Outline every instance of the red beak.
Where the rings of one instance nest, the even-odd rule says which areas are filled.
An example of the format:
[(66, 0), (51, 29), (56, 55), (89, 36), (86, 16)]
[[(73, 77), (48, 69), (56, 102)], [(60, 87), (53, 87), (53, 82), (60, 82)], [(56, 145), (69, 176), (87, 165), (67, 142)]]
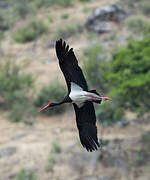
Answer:
[(49, 107), (50, 107), (50, 102), (49, 104), (45, 106), (45, 107), (38, 111), (38, 112), (42, 112), (43, 111)]
[(102, 97), (104, 101), (111, 100), (113, 100), (111, 98), (107, 97)]

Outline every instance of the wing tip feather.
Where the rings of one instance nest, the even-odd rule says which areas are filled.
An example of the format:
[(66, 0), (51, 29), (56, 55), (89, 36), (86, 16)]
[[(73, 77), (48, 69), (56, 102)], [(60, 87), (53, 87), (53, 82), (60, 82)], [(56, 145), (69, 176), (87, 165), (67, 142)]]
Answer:
[(87, 148), (85, 149), (89, 152), (90, 150), (90, 152), (98, 150), (98, 149), (100, 146), (100, 145), (97, 138), (97, 130), (96, 126), (87, 123), (83, 125), (82, 126), (81, 130), (79, 127), (79, 134), (81, 143), (84, 148)]
[(65, 39), (64, 41), (61, 37), (60, 39), (56, 41), (56, 46), (55, 44), (56, 49), (56, 53), (59, 54), (61, 51), (61, 54), (65, 54), (69, 52), (73, 51), (73, 48), (70, 48), (69, 50), (69, 46), (65, 41)]

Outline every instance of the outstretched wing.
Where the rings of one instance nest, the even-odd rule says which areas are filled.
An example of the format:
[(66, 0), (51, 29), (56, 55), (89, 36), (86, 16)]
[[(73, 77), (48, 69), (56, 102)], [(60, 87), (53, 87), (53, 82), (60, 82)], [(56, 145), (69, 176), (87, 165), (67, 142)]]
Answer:
[(70, 50), (68, 45), (66, 45), (65, 41), (63, 42), (61, 38), (60, 40), (56, 41), (56, 53), (59, 60), (59, 64), (62, 71), (64, 75), (68, 88), (69, 92), (71, 91), (71, 82), (73, 82), (77, 84), (81, 87), (86, 91), (88, 90), (88, 87), (82, 71), (80, 67), (78, 66), (78, 62), (75, 56), (72, 47)]
[(93, 151), (98, 149), (98, 147), (100, 147), (97, 136), (96, 118), (95, 113), (94, 107), (92, 102), (86, 101), (83, 106), (79, 108), (76, 104), (73, 104), (75, 110), (76, 116), (77, 128), (78, 126), (80, 140), (82, 145), (88, 150), (86, 151)]

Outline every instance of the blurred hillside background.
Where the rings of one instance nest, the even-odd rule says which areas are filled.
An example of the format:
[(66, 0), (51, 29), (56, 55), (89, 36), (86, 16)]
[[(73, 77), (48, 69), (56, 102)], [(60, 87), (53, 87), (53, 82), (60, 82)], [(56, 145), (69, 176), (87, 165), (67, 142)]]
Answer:
[[(144, 0), (38, 0), (0, 0), (0, 117), (0, 180), (150, 180), (150, 175), (150, 100), (150, 0)], [(103, 103), (102, 105), (95, 106), (97, 118), (98, 136), (102, 145), (100, 150), (96, 152), (90, 153), (81, 147), (76, 126), (74, 110), (71, 106), (61, 106), (48, 110), (41, 114), (37, 113), (38, 109), (48, 103), (48, 101), (56, 101), (61, 99), (67, 91), (63, 75), (59, 68), (55, 52), (55, 41), (61, 37), (73, 48), (85, 75), (91, 89), (96, 88), (102, 95), (106, 95), (112, 97), (112, 102)]]

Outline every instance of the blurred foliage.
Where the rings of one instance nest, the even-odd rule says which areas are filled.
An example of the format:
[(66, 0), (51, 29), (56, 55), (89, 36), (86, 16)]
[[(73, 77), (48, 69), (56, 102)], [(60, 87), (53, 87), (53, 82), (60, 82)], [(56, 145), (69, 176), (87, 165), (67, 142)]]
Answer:
[(143, 13), (145, 15), (150, 15), (150, 1), (148, 0), (131, 0), (133, 1), (129, 0), (119, 0), (119, 3), (123, 5), (128, 6), (128, 8), (132, 10), (133, 12), (133, 10), (138, 13), (139, 13), (139, 11)]
[(150, 23), (150, 21), (145, 18), (146, 17), (140, 16), (132, 16), (128, 18), (126, 22), (126, 24), (129, 30), (138, 35), (139, 34), (144, 34), (147, 28)]
[(87, 33), (87, 37), (90, 41), (91, 40), (98, 38), (98, 33), (90, 31), (88, 31)]
[(68, 19), (69, 18), (69, 14), (67, 13), (65, 13), (61, 15), (61, 18), (64, 19)]
[(48, 161), (46, 166), (45, 169), (46, 172), (53, 171), (54, 166), (56, 163), (56, 156), (55, 155), (50, 153), (48, 157)]
[(4, 16), (0, 13), (0, 29), (1, 31), (5, 31), (8, 30), (9, 26), (9, 25)]
[(116, 100), (117, 100), (117, 98), (113, 98), (113, 102), (105, 102), (100, 105), (102, 106), (96, 106), (96, 114), (100, 122), (105, 126), (111, 126), (116, 123), (119, 122), (125, 123), (122, 121), (126, 121), (127, 120), (123, 118), (124, 113), (124, 109), (118, 105)]
[(4, 12), (1, 11), (0, 14), (0, 31), (5, 31), (9, 29), (9, 22), (7, 16), (5, 16)]
[(55, 141), (52, 145), (52, 151), (53, 153), (60, 154), (62, 151), (62, 149), (58, 141)]
[(134, 164), (132, 165), (136, 166), (140, 166), (146, 164), (145, 153), (144, 155), (143, 151), (136, 151), (135, 153), (134, 151), (133, 158), (134, 161), (133, 162)]
[(150, 157), (150, 131), (147, 131), (149, 132), (145, 132), (141, 137), (141, 140), (140, 141), (142, 145), (142, 150), (147, 153), (148, 157)]
[(7, 9), (2, 8), (4, 9), (2, 9), (1, 7), (0, 12), (0, 41), (4, 38), (7, 31), (11, 29), (15, 21), (15, 18), (11, 18), (13, 13), (11, 14), (9, 10)]
[(92, 87), (100, 89), (104, 91), (107, 91), (107, 83), (105, 83), (106, 78), (105, 78), (109, 68), (109, 64), (105, 61), (106, 57), (104, 49), (98, 44), (94, 44), (94, 45), (86, 49), (84, 53), (85, 53), (86, 59), (85, 59), (83, 68), (85, 72), (86, 76), (88, 80), (88, 81)]
[[(106, 61), (106, 56), (102, 55), (104, 54), (102, 48), (98, 45), (93, 45), (91, 48), (87, 49), (86, 55), (86, 59), (84, 65), (84, 69), (86, 73), (86, 76), (91, 85), (98, 90), (102, 91), (108, 94), (108, 96), (112, 97), (112, 103), (103, 103), (100, 108), (96, 107), (96, 113), (100, 120), (104, 122), (104, 124), (110, 125), (115, 122), (122, 121), (126, 124), (125, 122), (127, 121), (124, 116), (124, 112), (127, 110), (132, 111), (137, 113), (137, 115), (141, 115), (149, 111), (150, 105), (150, 90), (149, 92), (150, 86), (150, 59), (149, 61), (150, 53), (150, 28), (147, 28), (145, 35), (143, 40), (139, 41), (129, 41), (126, 47), (119, 48), (112, 54), (112, 58), (110, 61)], [(100, 92), (101, 96), (103, 94)]]
[[(93, 9), (92, 7), (84, 7), (83, 10), (84, 13), (88, 13), (88, 14), (92, 13)], [(90, 31), (89, 30), (89, 32), (90, 32)], [(91, 32), (92, 32), (92, 31), (91, 30)]]
[(61, 154), (62, 150), (62, 148), (58, 141), (59, 140), (55, 140), (52, 144), (51, 150), (48, 155), (48, 161), (46, 165), (45, 170), (46, 172), (53, 171), (54, 166), (59, 160), (60, 156), (59, 155)]
[(21, 74), (21, 70), (19, 66), (13, 61), (9, 59), (5, 59), (4, 61), (0, 59), (0, 98), (0, 104), (7, 109), (14, 103), (18, 102), (21, 103), (23, 98), (27, 99), (26, 98), (26, 97), (22, 95), (28, 93), (29, 88), (32, 87), (33, 83), (33, 79), (31, 75), (29, 74)]
[(20, 16), (20, 17), (24, 19), (25, 17), (26, 19), (26, 16), (33, 13), (34, 11), (35, 13), (35, 10), (33, 6), (33, 4), (29, 3), (31, 1), (23, 0), (16, 0), (16, 2), (14, 4), (14, 10), (16, 14)]
[(18, 18), (18, 15), (15, 14), (14, 8), (9, 5), (8, 6), (7, 8), (0, 8), (0, 31), (4, 31), (3, 32), (8, 30), (11, 31), (11, 30), (16, 22), (17, 22)]
[[(66, 91), (64, 87), (60, 82), (56, 80), (57, 81), (53, 81), (55, 82), (49, 84), (49, 85), (42, 87), (39, 92), (35, 98), (34, 102), (35, 106), (41, 108), (48, 104), (49, 100), (51, 102), (55, 101), (53, 102), (61, 101), (64, 96), (65, 98), (66, 92)], [(65, 111), (66, 107), (64, 104), (63, 105), (55, 106), (56, 107), (51, 107), (42, 112), (43, 113), (48, 115), (52, 115), (61, 113)]]
[(2, 31), (0, 31), (0, 44), (1, 42), (1, 41), (4, 37), (4, 32)]
[(37, 113), (36, 113), (37, 111), (31, 102), (30, 103), (28, 99), (24, 100), (23, 99), (21, 106), (20, 103), (17, 103), (13, 104), (13, 105), (9, 111), (9, 117), (12, 122), (19, 122), (21, 121), (28, 125), (33, 125), (34, 121), (35, 116), (36, 118)]
[(150, 15), (150, 1), (142, 1), (141, 3), (140, 1), (139, 7), (140, 11), (145, 15)]
[(65, 39), (71, 37), (73, 37), (77, 35), (83, 31), (83, 29), (82, 25), (78, 23), (73, 23), (75, 24), (69, 24), (63, 27), (60, 27), (57, 31), (55, 35), (56, 40), (57, 39), (60, 38), (60, 37)]
[(132, 152), (129, 156), (129, 160), (131, 161), (131, 165), (135, 167), (140, 166), (145, 166), (148, 162), (149, 164), (150, 156), (150, 131), (146, 131), (148, 132), (144, 132), (141, 136), (139, 141), (140, 147), (138, 150)]
[[(4, 6), (8, 8), (13, 8), (19, 12), (20, 12), (21, 17), (23, 14), (23, 16), (25, 15), (26, 17), (26, 14), (31, 12), (31, 10), (35, 10), (35, 8), (40, 8), (44, 7), (44, 8), (56, 6), (64, 7), (64, 8), (72, 5), (73, 4), (73, 0), (14, 0), (8, 1), (10, 0), (5, 0), (5, 1), (2, 5), (2, 2), (0, 2), (1, 7), (2, 6)], [(22, 9), (22, 13), (21, 11)]]
[(129, 7), (130, 8), (137, 8), (137, 4), (142, 1), (140, 0), (131, 0), (133, 1), (129, 0), (120, 0), (120, 3)]
[(113, 55), (111, 62), (111, 72), (108, 77), (109, 81), (112, 85), (112, 89), (111, 94), (112, 96), (119, 95), (120, 97), (119, 101), (121, 106), (130, 110), (136, 112), (140, 115), (144, 113), (145, 112), (149, 111), (150, 106), (149, 97), (150, 99), (150, 94), (149, 90), (150, 86), (150, 59), (149, 61), (150, 53), (150, 49), (149, 45), (150, 41), (150, 36), (149, 29), (147, 29), (147, 32), (144, 39), (140, 41), (133, 41), (129, 42), (127, 46), (122, 48), (118, 50)]
[(47, 17), (49, 22), (52, 23), (54, 22), (54, 19), (52, 15), (50, 13)]
[(41, 35), (47, 32), (48, 28), (47, 27), (43, 22), (44, 21), (38, 20), (33, 20), (29, 22), (25, 25), (25, 26), (18, 29), (14, 34), (14, 36), (13, 36), (16, 42), (23, 43), (34, 40), (40, 36)]
[(5, 59), (4, 60), (0, 59), (0, 104), (0, 108), (3, 109), (9, 110), (9, 116), (12, 121), (16, 122), (23, 121), (28, 124), (32, 122), (33, 117), (35, 117), (35, 111), (33, 106), (29, 100), (29, 91), (33, 86), (33, 78), (31, 74), (26, 74), (22, 73), (21, 68), (21, 67), (16, 64), (11, 58), (9, 59)]
[(73, 0), (35, 0), (34, 3), (35, 1), (35, 6), (39, 8), (44, 7), (48, 7), (56, 5), (58, 6), (65, 7), (71, 6), (73, 4)]
[(34, 171), (31, 170), (21, 169), (15, 177), (14, 180), (36, 180), (37, 179), (35, 174)]
[[(83, 68), (85, 72), (87, 78), (90, 85), (99, 91), (101, 91), (99, 93), (103, 96), (104, 96), (101, 92), (102, 91), (106, 93), (108, 93), (110, 90), (110, 84), (112, 83), (108, 83), (107, 77), (110, 72), (110, 65), (109, 61), (106, 61), (106, 55), (104, 49), (98, 44), (94, 44), (94, 45), (90, 47), (85, 50), (85, 54), (87, 59), (84, 62), (84, 64)], [(96, 105), (96, 114), (99, 120), (106, 126), (110, 126), (118, 121), (121, 121), (124, 114), (123, 110), (122, 112), (122, 107), (118, 107), (121, 105), (117, 103), (119, 98), (117, 95), (114, 99), (113, 97), (113, 103), (105, 102), (107, 103), (102, 103), (102, 106)]]
[(90, 2), (92, 0), (78, 0), (81, 2)]

